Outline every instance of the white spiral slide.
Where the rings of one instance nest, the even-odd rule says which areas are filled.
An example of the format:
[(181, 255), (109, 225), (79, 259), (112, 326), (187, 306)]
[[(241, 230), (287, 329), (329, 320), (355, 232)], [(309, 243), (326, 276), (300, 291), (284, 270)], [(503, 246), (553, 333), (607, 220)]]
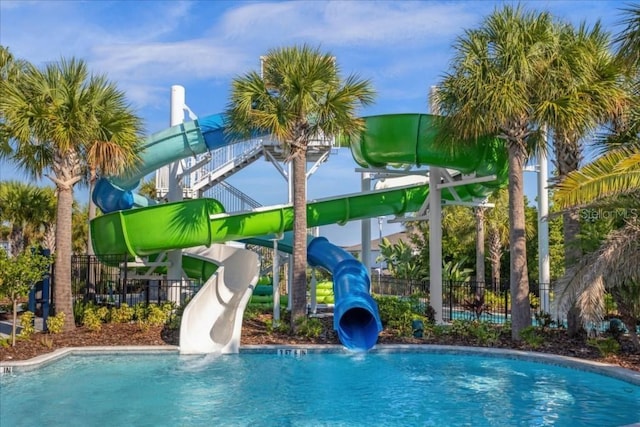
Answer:
[(186, 255), (214, 263), (219, 266), (215, 273), (210, 277), (185, 308), (182, 316), (179, 345), (181, 354), (234, 353), (239, 352), (243, 313), (259, 277), (260, 263), (258, 255), (254, 252), (245, 249), (215, 243), (211, 247), (201, 246), (184, 250)]

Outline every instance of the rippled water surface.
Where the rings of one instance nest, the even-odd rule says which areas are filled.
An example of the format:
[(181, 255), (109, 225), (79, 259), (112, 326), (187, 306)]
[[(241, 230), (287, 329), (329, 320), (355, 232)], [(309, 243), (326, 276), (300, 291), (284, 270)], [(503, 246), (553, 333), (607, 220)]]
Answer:
[(73, 356), (32, 372), (0, 375), (0, 426), (342, 426), (619, 426), (640, 421), (640, 386), (583, 371), (525, 361), (479, 356), (418, 353), (373, 353), (365, 355), (331, 353), (306, 355), (298, 357), (261, 354), (186, 357), (174, 355), (145, 355)]

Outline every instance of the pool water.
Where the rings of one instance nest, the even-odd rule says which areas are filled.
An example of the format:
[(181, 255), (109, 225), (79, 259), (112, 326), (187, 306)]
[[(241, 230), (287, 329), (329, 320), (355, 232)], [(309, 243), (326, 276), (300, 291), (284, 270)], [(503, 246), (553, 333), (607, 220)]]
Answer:
[(34, 371), (0, 375), (0, 426), (302, 426), (620, 426), (640, 421), (640, 386), (589, 372), (519, 360), (471, 355), (416, 353), (371, 353), (367, 354), (311, 353), (301, 356), (252, 354), (187, 357), (175, 355), (126, 355), (72, 356)]

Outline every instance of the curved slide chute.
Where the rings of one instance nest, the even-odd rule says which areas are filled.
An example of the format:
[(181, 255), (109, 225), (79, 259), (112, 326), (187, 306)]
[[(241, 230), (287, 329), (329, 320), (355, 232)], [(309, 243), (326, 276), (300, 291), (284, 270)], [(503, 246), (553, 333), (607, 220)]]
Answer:
[[(279, 235), (293, 228), (293, 207), (289, 205), (262, 208), (249, 212), (227, 214), (220, 203), (211, 199), (197, 199), (122, 211), (124, 203), (115, 196), (102, 197), (94, 196), (94, 200), (117, 200), (110, 206), (98, 204), (104, 212), (115, 211), (94, 219), (91, 224), (93, 246), (97, 255), (127, 253), (133, 257), (151, 255), (166, 250), (183, 249), (274, 234)], [(353, 157), (360, 166), (384, 167), (402, 164), (419, 165), (425, 164), (456, 169), (464, 173), (496, 177), (486, 182), (456, 186), (455, 193), (443, 188), (443, 198), (453, 200), (457, 197), (464, 200), (486, 196), (506, 182), (507, 174), (506, 149), (498, 138), (489, 139), (451, 155), (435, 145), (435, 122), (433, 116), (417, 114), (397, 114), (365, 117), (365, 130), (358, 139), (350, 142)], [(328, 242), (320, 240), (308, 249), (310, 262), (333, 272), (335, 293), (345, 296), (353, 293), (354, 299), (347, 298), (344, 310), (337, 317), (338, 326), (344, 328), (340, 337), (344, 345), (356, 349), (367, 350), (376, 343), (380, 325), (376, 306), (362, 296), (368, 292), (368, 273), (356, 267), (357, 261), (347, 258), (340, 248), (326, 246)], [(428, 196), (428, 186), (413, 185), (400, 188), (335, 197), (308, 202), (308, 227), (332, 224), (343, 224), (349, 221), (388, 215), (399, 215), (419, 210)], [(141, 156), (145, 164), (136, 173), (120, 179), (109, 179), (110, 185), (125, 193), (135, 186), (141, 177), (170, 162), (231, 143), (224, 137), (224, 118), (218, 115), (205, 127), (203, 121), (186, 123), (150, 137)], [(192, 312), (184, 330), (186, 338), (190, 329), (210, 331), (209, 338), (234, 334), (214, 332), (212, 328), (230, 324), (204, 315), (199, 311), (216, 311), (218, 318), (241, 320), (244, 298), (235, 299), (226, 307), (235, 310), (236, 315), (229, 315), (228, 311), (213, 309), (203, 296), (190, 302)], [(243, 273), (242, 269), (236, 272), (222, 260), (218, 265), (222, 267), (226, 278)], [(215, 342), (206, 348), (233, 349), (235, 345)], [(252, 283), (248, 280), (243, 289), (231, 287), (238, 294), (245, 295)], [(218, 289), (210, 299), (224, 301), (223, 292)], [(194, 319), (207, 324), (202, 328), (196, 328)]]
[(253, 251), (220, 244), (215, 244), (210, 247), (203, 246), (187, 249), (186, 253), (190, 257), (201, 260), (206, 263), (213, 261), (218, 267), (216, 273), (209, 278), (183, 311), (180, 333), (180, 354), (227, 353), (235, 353), (239, 352), (243, 312), (259, 279), (260, 263), (258, 255)]
[[(309, 236), (307, 245), (308, 263), (313, 267), (319, 267), (330, 273), (333, 279), (334, 309), (333, 317), (334, 328), (337, 332), (341, 343), (349, 350), (358, 351), (365, 351), (371, 349), (376, 343), (378, 336), (382, 329), (382, 325), (379, 315), (377, 304), (370, 294), (370, 278), (363, 264), (347, 251), (329, 242), (326, 238)], [(293, 253), (293, 235), (290, 231), (279, 237), (274, 235), (243, 239), (243, 243), (273, 248), (275, 239), (278, 241), (278, 250), (288, 253)]]
[(225, 121), (223, 114), (216, 114), (177, 125), (151, 135), (142, 144), (140, 156), (142, 162), (137, 169), (130, 171), (125, 176), (117, 177), (103, 178), (98, 181), (92, 194), (93, 201), (105, 213), (121, 210), (147, 206), (150, 202), (146, 199), (133, 193), (132, 190), (136, 188), (143, 177), (170, 163), (228, 145), (231, 141), (224, 135)]
[(332, 274), (335, 300), (334, 315), (334, 328), (337, 332), (341, 342), (347, 349), (365, 351), (373, 348), (382, 329), (382, 324), (379, 316), (377, 304), (370, 295), (370, 277), (363, 264), (355, 259), (351, 254), (331, 243), (325, 237), (316, 237), (308, 246), (308, 260), (310, 265), (324, 268)]

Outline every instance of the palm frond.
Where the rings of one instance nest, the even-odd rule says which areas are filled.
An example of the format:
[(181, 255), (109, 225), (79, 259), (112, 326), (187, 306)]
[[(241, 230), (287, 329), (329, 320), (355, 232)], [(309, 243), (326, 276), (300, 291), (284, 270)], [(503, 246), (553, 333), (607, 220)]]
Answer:
[(611, 233), (599, 249), (583, 257), (580, 262), (570, 269), (566, 273), (556, 284), (553, 308), (557, 313), (565, 313), (575, 303), (580, 308), (584, 321), (594, 321), (602, 318), (604, 306), (603, 300), (605, 290), (614, 288), (629, 281), (640, 281), (640, 222), (637, 217), (631, 217), (624, 227)]

